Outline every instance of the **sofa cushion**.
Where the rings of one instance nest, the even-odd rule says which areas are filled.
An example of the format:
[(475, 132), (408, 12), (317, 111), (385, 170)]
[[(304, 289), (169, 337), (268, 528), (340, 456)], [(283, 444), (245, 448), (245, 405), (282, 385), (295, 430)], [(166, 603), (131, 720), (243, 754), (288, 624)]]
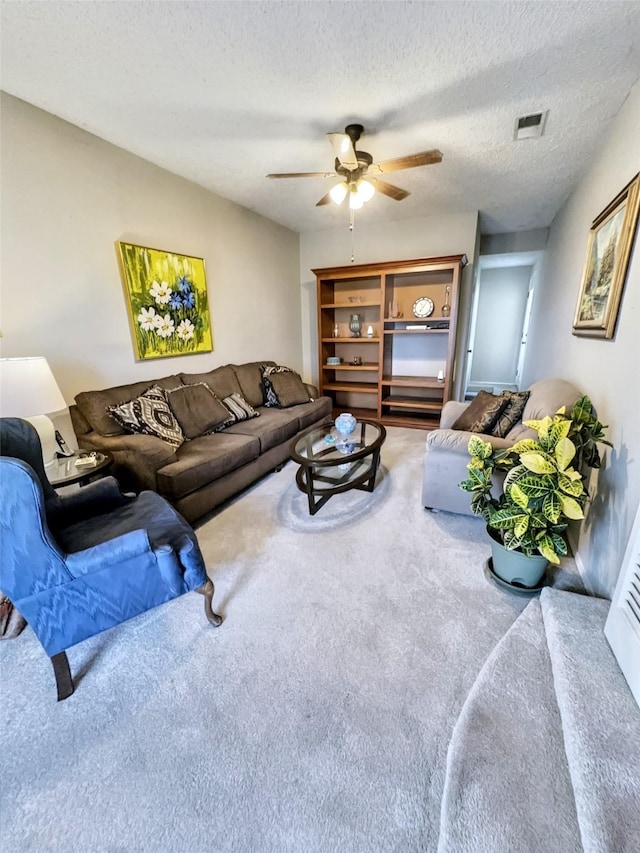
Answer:
[(191, 374), (181, 373), (180, 378), (183, 384), (194, 384), (203, 382), (206, 383), (216, 396), (221, 400), (234, 393), (243, 393), (234, 371), (230, 365), (226, 365), (215, 369), (206, 373), (197, 373)]
[(327, 417), (331, 415), (332, 411), (332, 401), (330, 397), (322, 396), (305, 403), (289, 408), (288, 412), (297, 416), (300, 430), (304, 430), (320, 421), (323, 417)]
[(225, 405), (215, 395), (205, 382), (183, 385), (166, 393), (168, 402), (184, 434), (185, 438), (192, 439), (209, 432), (221, 424), (228, 423), (230, 419), (229, 412)]
[(522, 418), (522, 414), (529, 396), (529, 391), (518, 392), (504, 391), (500, 395), (508, 400), (507, 405), (499, 415), (491, 430), (491, 434), (498, 437), (505, 437), (510, 431)]
[(108, 406), (107, 411), (127, 432), (138, 433), (155, 436), (173, 446), (178, 447), (184, 442), (185, 438), (180, 426), (167, 401), (167, 393), (159, 386), (152, 386), (146, 392), (131, 400), (116, 406)]
[(262, 381), (262, 365), (275, 366), (275, 362), (269, 361), (261, 361), (232, 366), (242, 391), (244, 397), (253, 407), (262, 407), (265, 403), (265, 399)]
[(452, 429), (478, 433), (490, 433), (494, 424), (508, 403), (508, 399), (491, 394), (481, 389), (473, 400), (452, 425)]
[(296, 435), (299, 430), (299, 423), (298, 418), (293, 409), (284, 410), (264, 408), (260, 409), (260, 418), (246, 421), (233, 425), (226, 430), (224, 434), (240, 434), (254, 436), (260, 441), (260, 452), (263, 453), (275, 446), (281, 444)]
[(181, 384), (180, 376), (173, 375), (154, 381), (148, 380), (96, 391), (81, 392), (75, 398), (76, 405), (93, 430), (104, 436), (125, 434), (124, 428), (107, 412), (107, 407), (122, 404), (140, 395), (153, 385), (158, 385), (166, 390), (177, 387)]
[(176, 452), (177, 460), (158, 470), (157, 474), (158, 492), (171, 499), (177, 499), (206, 485), (226, 474), (257, 458), (260, 452), (260, 443), (256, 437), (238, 434), (232, 435), (226, 432), (201, 436), (183, 444)]

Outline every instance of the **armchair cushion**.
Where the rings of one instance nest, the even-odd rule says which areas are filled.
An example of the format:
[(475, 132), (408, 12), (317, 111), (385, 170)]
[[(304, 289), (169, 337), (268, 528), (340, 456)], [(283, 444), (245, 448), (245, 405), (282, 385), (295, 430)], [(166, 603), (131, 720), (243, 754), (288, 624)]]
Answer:
[(494, 395), (481, 389), (468, 407), (462, 412), (452, 426), (453, 430), (461, 430), (478, 433), (491, 433), (493, 427), (499, 417), (508, 404), (508, 399)]

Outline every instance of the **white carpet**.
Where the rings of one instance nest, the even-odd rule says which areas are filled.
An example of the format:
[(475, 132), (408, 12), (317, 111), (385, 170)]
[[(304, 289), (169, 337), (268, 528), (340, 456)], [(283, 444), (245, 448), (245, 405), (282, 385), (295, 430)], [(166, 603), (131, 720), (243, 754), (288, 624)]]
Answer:
[[(293, 462), (264, 479), (197, 529), (210, 574), (216, 584), (215, 606), (226, 618), (218, 630), (206, 625), (201, 596), (183, 597), (71, 649), (69, 656), (78, 687), (72, 698), (57, 704), (50, 663), (28, 628), (18, 639), (0, 644), (0, 786), (0, 844), (3, 851), (293, 851), (436, 851), (447, 745), (461, 707), (485, 659), (528, 601), (495, 587), (482, 571), (490, 549), (480, 519), (424, 511), (420, 499), (424, 432), (390, 428), (382, 453), (383, 470), (374, 494), (355, 492), (333, 497), (314, 519), (308, 516), (306, 497), (295, 488)], [(572, 585), (572, 575), (561, 576), (561, 585)]]

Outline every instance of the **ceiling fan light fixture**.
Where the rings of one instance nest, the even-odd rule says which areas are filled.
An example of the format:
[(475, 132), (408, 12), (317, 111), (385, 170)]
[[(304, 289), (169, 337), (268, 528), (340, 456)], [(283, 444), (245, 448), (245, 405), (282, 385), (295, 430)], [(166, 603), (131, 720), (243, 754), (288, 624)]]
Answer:
[(349, 208), (354, 211), (363, 207), (364, 202), (362, 198), (358, 192), (357, 186), (351, 186), (349, 193)]
[(357, 194), (360, 199), (364, 202), (368, 202), (372, 198), (375, 193), (375, 189), (374, 185), (370, 182), (364, 179), (360, 179), (357, 183)]
[(343, 202), (346, 197), (348, 190), (348, 186), (346, 182), (342, 181), (334, 186), (329, 192), (331, 199), (335, 204), (339, 205)]

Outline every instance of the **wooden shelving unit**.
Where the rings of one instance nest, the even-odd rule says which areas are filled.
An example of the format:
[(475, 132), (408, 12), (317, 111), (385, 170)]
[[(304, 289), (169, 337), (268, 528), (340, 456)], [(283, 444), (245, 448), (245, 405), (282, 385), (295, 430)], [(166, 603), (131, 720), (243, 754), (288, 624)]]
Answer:
[[(388, 424), (432, 429), (438, 425), (442, 406), (450, 398), (452, 390), (459, 289), (461, 271), (467, 260), (464, 254), (444, 257), (320, 269), (314, 270), (317, 281), (320, 391), (333, 399), (335, 412), (347, 410), (357, 415)], [(416, 300), (426, 296), (433, 302), (433, 313), (425, 318), (414, 317), (413, 306)], [(361, 337), (354, 337), (348, 328), (352, 314), (359, 314), (362, 326)], [(328, 358), (341, 358), (339, 365), (327, 364)], [(373, 332), (372, 338), (365, 333), (370, 325)], [(444, 375), (443, 381), (437, 378), (439, 370)]]

